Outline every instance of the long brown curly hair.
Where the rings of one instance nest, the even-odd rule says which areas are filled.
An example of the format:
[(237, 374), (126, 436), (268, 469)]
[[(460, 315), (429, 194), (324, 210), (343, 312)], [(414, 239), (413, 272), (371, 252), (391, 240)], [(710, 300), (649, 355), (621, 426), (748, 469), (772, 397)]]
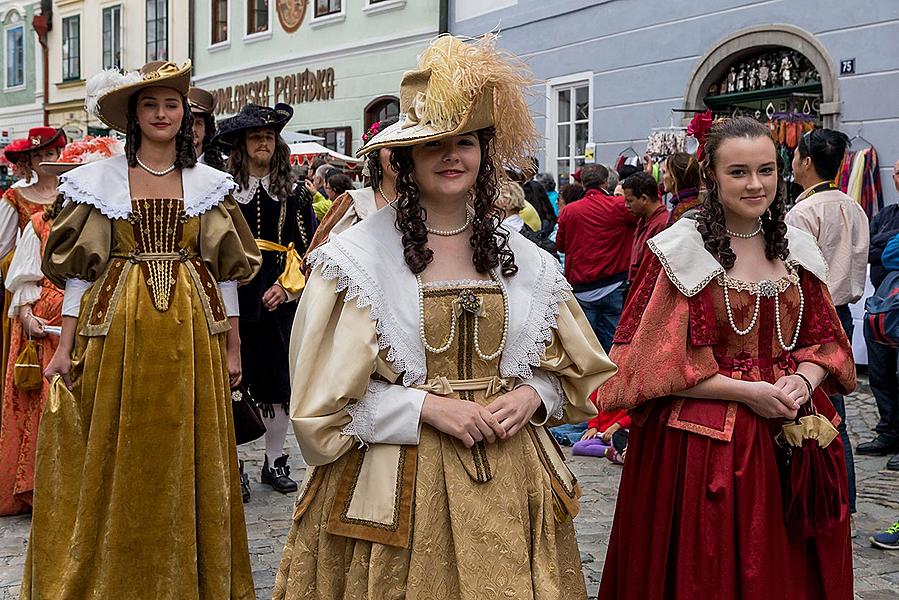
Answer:
[[(294, 189), (295, 179), (290, 163), (290, 148), (276, 132), (274, 150), (271, 163), (269, 194), (285, 200)], [(246, 149), (245, 134), (237, 136), (236, 140), (231, 145), (229, 157), (227, 163), (227, 170), (242, 189), (247, 189), (249, 182), (249, 157)]]
[[(518, 270), (513, 253), (508, 245), (509, 233), (499, 227), (503, 213), (494, 205), (498, 192), (497, 170), (490, 149), (490, 144), (494, 134), (493, 127), (477, 131), (482, 157), (475, 184), (471, 191), (474, 211), (470, 244), (474, 251), (472, 261), (478, 273), (486, 273), (499, 266), (504, 276), (513, 276)], [(428, 235), (425, 224), (428, 212), (419, 204), (420, 191), (413, 178), (413, 161), (410, 147), (392, 148), (391, 164), (397, 173), (396, 185), (397, 199), (396, 204), (396, 229), (402, 233), (405, 262), (413, 273), (420, 274), (433, 259), (433, 251), (427, 247)]]
[[(176, 153), (174, 166), (179, 169), (192, 168), (196, 163), (196, 156), (193, 141), (193, 119), (187, 99), (182, 93), (181, 96), (184, 114), (182, 118), (181, 125), (175, 137)], [(136, 114), (136, 110), (139, 92), (132, 94), (128, 100), (127, 125), (125, 148), (125, 153), (129, 167), (134, 168), (138, 166), (137, 155), (141, 142), (141, 131)]]
[[(765, 137), (774, 141), (767, 127), (754, 119), (746, 117), (740, 117), (722, 120), (714, 125), (708, 132), (703, 151), (703, 158), (700, 165), (702, 178), (706, 190), (697, 219), (697, 228), (702, 236), (705, 247), (726, 270), (732, 268), (736, 260), (736, 256), (730, 245), (730, 237), (726, 232), (725, 214), (714, 172), (719, 147), (727, 139)], [(774, 200), (762, 217), (762, 227), (765, 240), (765, 253), (769, 261), (779, 258), (785, 261), (788, 255), (787, 228), (784, 219), (786, 211), (785, 201), (786, 189), (782, 174), (783, 166), (778, 158), (777, 165), (777, 189)]]

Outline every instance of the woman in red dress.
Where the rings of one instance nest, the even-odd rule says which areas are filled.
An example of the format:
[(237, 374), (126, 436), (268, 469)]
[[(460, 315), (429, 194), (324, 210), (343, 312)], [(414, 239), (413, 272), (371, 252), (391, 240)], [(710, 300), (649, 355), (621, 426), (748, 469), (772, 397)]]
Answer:
[(598, 389), (603, 410), (631, 409), (634, 421), (599, 595), (599, 599), (730, 598), (851, 599), (853, 586), (845, 466), (838, 437), (820, 451), (842, 475), (816, 493), (836, 507), (836, 515), (826, 528), (819, 519), (816, 534), (806, 537), (786, 518), (775, 436), (787, 420), (809, 411), (809, 398), (815, 410), (835, 424), (838, 418), (824, 393), (850, 393), (855, 386), (855, 368), (850, 349), (825, 284), (827, 269), (813, 238), (784, 224), (783, 182), (777, 170), (775, 147), (766, 128), (750, 118), (721, 121), (708, 133), (702, 166), (707, 193), (697, 220), (683, 219), (648, 242), (655, 258), (644, 264), (641, 282), (626, 306), (611, 355), (620, 372)]

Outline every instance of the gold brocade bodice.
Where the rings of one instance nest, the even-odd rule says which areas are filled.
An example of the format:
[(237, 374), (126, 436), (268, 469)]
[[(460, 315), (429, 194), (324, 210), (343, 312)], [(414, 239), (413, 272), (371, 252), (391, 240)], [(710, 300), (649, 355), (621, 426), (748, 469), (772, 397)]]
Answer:
[[(424, 290), (424, 320), (426, 340), (433, 347), (441, 347), (446, 344), (452, 331), (452, 320), (456, 319), (455, 334), (448, 350), (442, 353), (426, 352), (428, 380), (439, 376), (457, 380), (499, 376), (499, 357), (487, 362), (478, 355), (475, 348), (475, 320), (477, 319), (478, 345), (482, 353), (488, 356), (494, 354), (502, 341), (504, 310), (502, 294), (497, 284), (489, 281), (479, 282), (457, 282), (433, 284), (426, 284)], [(480, 306), (480, 317), (474, 312), (458, 307), (460, 293), (471, 291)]]
[(183, 201), (179, 199), (133, 199), (132, 212), (128, 220), (114, 220), (113, 225), (112, 257), (127, 259), (139, 265), (156, 309), (162, 312), (168, 311), (176, 282), (179, 264), (198, 255), (197, 245), (199, 230), (199, 217), (187, 218), (184, 211)]
[[(502, 292), (494, 282), (452, 282), (452, 283), (424, 286), (424, 332), (429, 345), (440, 349), (453, 337), (446, 352), (437, 353), (426, 351), (428, 381), (442, 376), (449, 380), (469, 380), (499, 376), (499, 356), (487, 362), (479, 356), (475, 344), (476, 335), (482, 355), (489, 356), (496, 353), (503, 336), (504, 306)], [(467, 449), (458, 439), (450, 438), (457, 456), (473, 481), (484, 483), (494, 478), (497, 445), (480, 442)], [(499, 388), (490, 393), (486, 389), (457, 391), (449, 395), (485, 406), (506, 389)], [(455, 318), (455, 333), (451, 325)], [(459, 298), (464, 293), (464, 302)]]

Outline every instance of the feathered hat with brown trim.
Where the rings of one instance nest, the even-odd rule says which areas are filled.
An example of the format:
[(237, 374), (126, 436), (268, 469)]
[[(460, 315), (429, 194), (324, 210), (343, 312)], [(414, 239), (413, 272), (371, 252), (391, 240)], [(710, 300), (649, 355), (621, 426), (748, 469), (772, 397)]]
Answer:
[(488, 34), (470, 41), (446, 34), (436, 38), (421, 55), (417, 70), (405, 72), (400, 89), (400, 121), (380, 131), (356, 152), (358, 157), (384, 147), (410, 146), (491, 127), (495, 129), (495, 136), (491, 143), (491, 151), (498, 166), (523, 169), (532, 166), (531, 156), (535, 153), (538, 137), (526, 100), (526, 91), (533, 81), (530, 69), (514, 55), (496, 49), (496, 35)]

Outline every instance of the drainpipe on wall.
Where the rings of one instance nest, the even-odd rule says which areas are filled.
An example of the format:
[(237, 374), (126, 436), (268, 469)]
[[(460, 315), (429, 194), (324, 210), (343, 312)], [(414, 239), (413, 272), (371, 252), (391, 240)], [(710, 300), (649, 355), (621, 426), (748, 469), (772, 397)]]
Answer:
[(42, 49), (43, 95), (43, 126), (49, 126), (49, 111), (48, 107), (49, 99), (49, 62), (48, 33), (52, 28), (52, 3), (48, 0), (41, 1), (41, 10), (42, 14), (33, 16), (32, 26), (38, 37), (39, 43)]
[[(194, 63), (195, 59), (194, 54), (195, 37), (194, 28), (194, 20), (195, 0), (189, 0), (188, 5), (188, 58)], [(192, 71), (197, 67), (194, 65)]]
[(449, 0), (440, 0), (439, 11), (439, 34), (449, 33)]

